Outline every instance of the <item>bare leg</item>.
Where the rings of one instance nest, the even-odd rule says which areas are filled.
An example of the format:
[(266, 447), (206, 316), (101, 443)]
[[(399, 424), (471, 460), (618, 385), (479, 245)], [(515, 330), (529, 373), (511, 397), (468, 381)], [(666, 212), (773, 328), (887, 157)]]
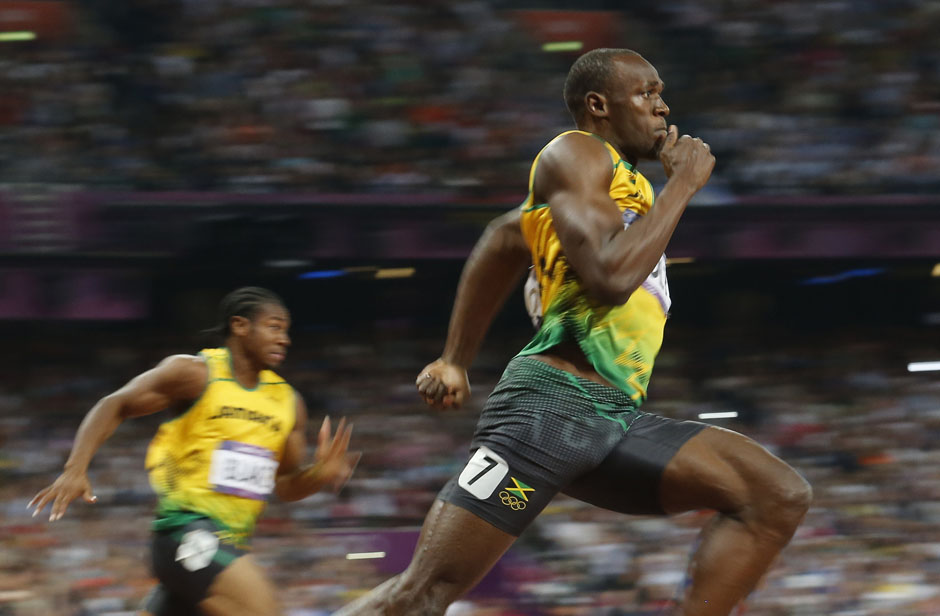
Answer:
[(337, 612), (333, 616), (441, 616), (452, 602), (476, 585), (513, 543), (516, 537), (498, 529), (462, 508), (437, 500), (425, 520), (412, 561), (406, 571), (378, 586), (365, 596)]
[(661, 485), (661, 502), (668, 514), (706, 508), (718, 510), (718, 514), (703, 529), (699, 546), (690, 563), (692, 582), (682, 601), (679, 613), (683, 616), (727, 616), (754, 588), (791, 537), (807, 511), (811, 498), (811, 490), (806, 481), (789, 466), (749, 438), (728, 430), (709, 427), (688, 441), (665, 468)]
[(209, 589), (209, 595), (198, 604), (201, 612), (207, 616), (277, 616), (281, 614), (273, 586), (253, 557), (247, 555), (238, 558), (216, 577)]

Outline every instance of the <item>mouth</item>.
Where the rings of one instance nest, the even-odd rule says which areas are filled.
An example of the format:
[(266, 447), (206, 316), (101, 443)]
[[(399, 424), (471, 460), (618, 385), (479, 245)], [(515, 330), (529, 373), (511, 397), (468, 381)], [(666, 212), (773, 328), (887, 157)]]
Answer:
[(268, 356), (272, 363), (279, 363), (283, 361), (286, 357), (286, 353), (282, 352), (272, 352), (268, 354)]

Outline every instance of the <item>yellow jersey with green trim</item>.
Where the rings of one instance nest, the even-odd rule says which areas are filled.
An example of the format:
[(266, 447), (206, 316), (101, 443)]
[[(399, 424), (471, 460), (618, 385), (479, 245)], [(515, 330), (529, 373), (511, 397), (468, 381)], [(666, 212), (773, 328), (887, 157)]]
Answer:
[(208, 367), (208, 380), (204, 391), (188, 410), (179, 416), (162, 424), (149, 447), (146, 458), (150, 482), (158, 497), (156, 530), (179, 527), (198, 517), (208, 517), (226, 529), (228, 542), (243, 545), (247, 543), (272, 491), (287, 437), (293, 430), (296, 418), (296, 402), (294, 389), (273, 371), (265, 370), (259, 374), (259, 384), (253, 389), (246, 389), (239, 384), (233, 375), (230, 352), (227, 348), (203, 349), (199, 354)]
[[(529, 196), (521, 206), (521, 228), (534, 260), (526, 287), (526, 305), (538, 329), (534, 339), (518, 354), (527, 355), (541, 353), (562, 342), (575, 341), (597, 372), (612, 384), (626, 392), (638, 405), (644, 401), (654, 361), (662, 342), (664, 326), (671, 303), (666, 275), (665, 254), (650, 275), (623, 305), (608, 305), (592, 300), (583, 289), (582, 283), (568, 262), (554, 228), (549, 204), (534, 202), (533, 187), (536, 169), (544, 147), (532, 164), (529, 179)], [(554, 139), (574, 133), (588, 135), (601, 141), (610, 154), (612, 167), (609, 194), (620, 210), (625, 228), (653, 208), (654, 194), (650, 182), (629, 163), (623, 160), (612, 145), (596, 135), (582, 131), (567, 131)]]

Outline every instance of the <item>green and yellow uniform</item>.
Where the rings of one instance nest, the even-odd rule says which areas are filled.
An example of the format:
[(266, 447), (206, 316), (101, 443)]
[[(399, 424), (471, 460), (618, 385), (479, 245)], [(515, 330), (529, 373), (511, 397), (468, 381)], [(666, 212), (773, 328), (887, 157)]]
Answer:
[(199, 355), (204, 358), (209, 371), (205, 390), (186, 412), (162, 424), (148, 449), (146, 462), (151, 484), (159, 499), (154, 530), (165, 530), (180, 527), (198, 518), (209, 518), (226, 531), (228, 542), (240, 545), (247, 543), (274, 487), (276, 474), (288, 436), (293, 429), (296, 418), (296, 402), (294, 389), (273, 371), (265, 370), (260, 373), (258, 385), (253, 389), (243, 388), (233, 376), (230, 351), (224, 348), (202, 350)]
[[(598, 373), (629, 396), (638, 405), (644, 400), (655, 357), (661, 346), (664, 326), (670, 303), (664, 256), (642, 286), (636, 290), (625, 304), (615, 306), (602, 304), (589, 298), (576, 274), (570, 267), (554, 228), (550, 209), (547, 203), (535, 203), (532, 189), (541, 151), (532, 164), (529, 180), (529, 196), (522, 205), (521, 228), (533, 258), (532, 277), (537, 284), (537, 293), (528, 306), (540, 316), (540, 327), (534, 338), (519, 354), (526, 355), (541, 353), (562, 342), (575, 341)], [(622, 159), (614, 147), (599, 137), (583, 131), (567, 131), (555, 139), (577, 132), (599, 139), (611, 155), (612, 169), (609, 195), (621, 210), (625, 228), (653, 207), (654, 195), (651, 183), (630, 164)]]

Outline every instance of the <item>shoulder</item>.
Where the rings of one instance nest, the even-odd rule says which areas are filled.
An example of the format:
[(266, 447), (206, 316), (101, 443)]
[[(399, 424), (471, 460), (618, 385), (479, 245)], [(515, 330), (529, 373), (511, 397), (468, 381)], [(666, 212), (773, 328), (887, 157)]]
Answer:
[(553, 139), (541, 152), (539, 164), (536, 170), (537, 182), (542, 189), (549, 191), (576, 185), (589, 185), (607, 188), (614, 175), (614, 162), (611, 153), (603, 140), (589, 133), (581, 132), (567, 132)]
[[(555, 161), (572, 157), (582, 162), (607, 162), (612, 164), (611, 154), (605, 141), (601, 138), (593, 134), (581, 131), (570, 131), (561, 134), (548, 143), (541, 152), (541, 161)], [(582, 159), (587, 156), (587, 161)]]
[(200, 355), (177, 354), (166, 357), (159, 363), (155, 369), (163, 373), (166, 378), (182, 381), (188, 381), (197, 382), (204, 384), (208, 377), (208, 368), (206, 358)]

